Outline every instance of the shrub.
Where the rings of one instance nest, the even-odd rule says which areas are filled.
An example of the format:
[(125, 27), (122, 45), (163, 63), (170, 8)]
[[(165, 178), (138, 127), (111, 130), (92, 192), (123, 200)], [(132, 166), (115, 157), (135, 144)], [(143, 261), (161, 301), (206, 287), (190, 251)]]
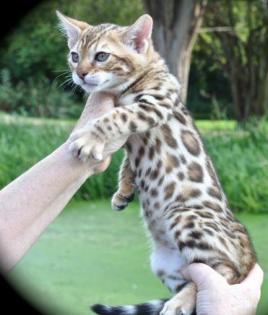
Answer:
[(58, 84), (56, 80), (51, 82), (46, 78), (40, 79), (37, 81), (30, 79), (26, 81), (20, 81), (15, 85), (11, 83), (10, 77), (10, 73), (7, 69), (3, 69), (0, 72), (0, 109), (13, 113), (15, 112), (22, 115), (29, 116), (61, 117), (62, 118), (69, 117), (76, 118), (81, 111), (81, 102), (77, 101), (72, 93), (67, 91), (63, 94), (63, 89)]
[[(0, 117), (0, 189), (29, 168), (51, 152), (65, 141), (72, 128), (72, 123), (65, 121), (61, 121), (45, 119), (25, 118), (1, 114)], [(76, 199), (88, 199), (104, 197), (109, 197), (115, 189), (117, 178), (117, 172), (122, 156), (122, 150), (114, 154), (112, 164), (106, 172), (92, 177), (86, 182), (76, 195)]]
[(246, 211), (257, 212), (268, 211), (268, 173), (267, 175), (268, 163), (267, 155), (268, 149), (268, 144), (267, 123), (263, 122), (258, 125), (250, 124), (247, 129), (237, 129), (232, 132), (208, 135), (204, 138), (207, 148), (213, 159), (220, 178), (229, 200), (232, 208), (238, 211)]
[[(230, 124), (226, 124), (226, 130), (223, 123), (209, 122), (200, 124), (205, 127), (204, 138), (208, 151), (212, 157), (223, 186), (230, 201), (231, 208), (237, 211), (268, 212), (268, 180), (267, 171), (268, 163), (267, 156), (268, 148), (267, 123), (262, 123), (258, 127), (251, 125), (247, 130), (232, 129)], [(62, 143), (70, 132), (72, 127), (71, 123), (67, 121), (17, 118), (9, 115), (0, 115), (0, 187), (4, 186), (41, 159)], [(112, 164), (105, 173), (99, 174), (90, 178), (76, 194), (75, 199), (110, 198), (117, 186), (117, 173), (122, 157), (122, 151), (118, 151), (113, 157)]]

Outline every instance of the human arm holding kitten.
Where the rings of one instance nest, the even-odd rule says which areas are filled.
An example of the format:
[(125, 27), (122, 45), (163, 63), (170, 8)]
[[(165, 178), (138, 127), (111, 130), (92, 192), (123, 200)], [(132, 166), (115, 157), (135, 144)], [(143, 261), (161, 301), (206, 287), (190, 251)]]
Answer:
[[(97, 172), (104, 171), (110, 163), (110, 157), (108, 155), (118, 150), (124, 143), (126, 139), (122, 137), (115, 142), (108, 144), (106, 150), (106, 158), (103, 162), (91, 160), (85, 163), (73, 157), (69, 152), (69, 139), (48, 156), (36, 164), (0, 191), (0, 250), (1, 256), (0, 265), (4, 271), (10, 270), (23, 256), (38, 239), (41, 234), (54, 219), (58, 216), (75, 193), (85, 181), (89, 177)], [(83, 127), (87, 122), (100, 116), (110, 111), (113, 107), (113, 99), (110, 95), (103, 93), (96, 93), (91, 96), (88, 101), (79, 121), (76, 125), (74, 131)]]

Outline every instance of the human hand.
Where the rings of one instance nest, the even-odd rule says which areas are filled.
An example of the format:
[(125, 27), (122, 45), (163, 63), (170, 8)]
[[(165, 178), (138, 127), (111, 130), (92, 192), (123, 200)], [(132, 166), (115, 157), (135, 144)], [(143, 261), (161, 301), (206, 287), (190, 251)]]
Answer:
[(263, 279), (263, 271), (257, 263), (247, 277), (241, 284), (229, 285), (225, 279), (218, 273), (207, 265), (199, 263), (193, 263), (184, 269), (182, 273), (185, 279), (192, 281), (197, 285), (197, 294), (196, 309), (197, 315), (245, 315), (255, 315), (261, 292), (260, 291)]
[(74, 156), (77, 157), (84, 162), (87, 162), (91, 158), (97, 161), (102, 161), (104, 158), (104, 152), (105, 146), (107, 142), (107, 138), (103, 133), (102, 129), (98, 129), (94, 122), (89, 122), (86, 127), (84, 127), (75, 132), (71, 137), (71, 143), (69, 149)]
[[(74, 136), (79, 134), (84, 131), (84, 127), (90, 125), (90, 122), (92, 122), (99, 117), (104, 115), (110, 111), (114, 109), (114, 97), (112, 94), (104, 92), (99, 92), (91, 94), (89, 98), (83, 111), (80, 118), (68, 140), (69, 143), (71, 143), (71, 150), (75, 148), (72, 148)], [(94, 146), (101, 150), (103, 160), (101, 161), (98, 160), (98, 155), (94, 158), (90, 159), (89, 164), (92, 169), (93, 173), (104, 171), (109, 165), (111, 160), (110, 156), (120, 148), (126, 141), (128, 137), (122, 137), (117, 139), (110, 143), (106, 143), (99, 141), (93, 135), (87, 140), (91, 147)], [(88, 160), (87, 156), (81, 155), (80, 158), (84, 160)], [(73, 153), (78, 153), (76, 148)]]

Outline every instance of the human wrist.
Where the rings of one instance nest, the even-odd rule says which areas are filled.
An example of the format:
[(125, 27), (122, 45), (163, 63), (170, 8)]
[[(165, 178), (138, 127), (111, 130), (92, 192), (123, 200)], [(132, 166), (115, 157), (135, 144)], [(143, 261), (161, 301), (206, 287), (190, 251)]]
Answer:
[(112, 94), (104, 92), (95, 92), (90, 95), (87, 101), (83, 111), (74, 128), (73, 132), (85, 127), (87, 123), (92, 122), (102, 116), (113, 110), (114, 108), (115, 97)]
[(94, 166), (88, 161), (89, 162), (84, 162), (72, 155), (72, 154), (69, 149), (70, 144), (70, 140), (68, 138), (67, 141), (62, 144), (54, 153), (58, 154), (58, 158), (71, 170), (77, 178), (84, 177), (88, 177), (94, 174), (93, 170)]
[(92, 158), (87, 161), (83, 161), (76, 157), (70, 152), (69, 148), (70, 144), (70, 140), (68, 138), (67, 141), (61, 145), (58, 149), (60, 157), (64, 163), (66, 163), (76, 172), (77, 176), (77, 177), (81, 177), (86, 179), (91, 176), (98, 173), (106, 170), (109, 165), (111, 160), (110, 156), (106, 157), (105, 159), (101, 161), (97, 161)]

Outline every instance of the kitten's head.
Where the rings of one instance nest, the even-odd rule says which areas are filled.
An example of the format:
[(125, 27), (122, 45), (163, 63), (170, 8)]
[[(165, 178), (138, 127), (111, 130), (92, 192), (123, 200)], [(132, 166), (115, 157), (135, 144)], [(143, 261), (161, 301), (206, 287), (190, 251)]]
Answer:
[(68, 46), (70, 50), (68, 57), (68, 62), (72, 73), (73, 81), (87, 92), (106, 90), (119, 90), (132, 79), (141, 72), (145, 70), (146, 66), (149, 62), (153, 51), (151, 40), (152, 26), (152, 18), (148, 15), (142, 15), (132, 26), (123, 27), (111, 24), (102, 24), (95, 26), (67, 17), (57, 11), (57, 15), (60, 21), (62, 28), (68, 39)]

